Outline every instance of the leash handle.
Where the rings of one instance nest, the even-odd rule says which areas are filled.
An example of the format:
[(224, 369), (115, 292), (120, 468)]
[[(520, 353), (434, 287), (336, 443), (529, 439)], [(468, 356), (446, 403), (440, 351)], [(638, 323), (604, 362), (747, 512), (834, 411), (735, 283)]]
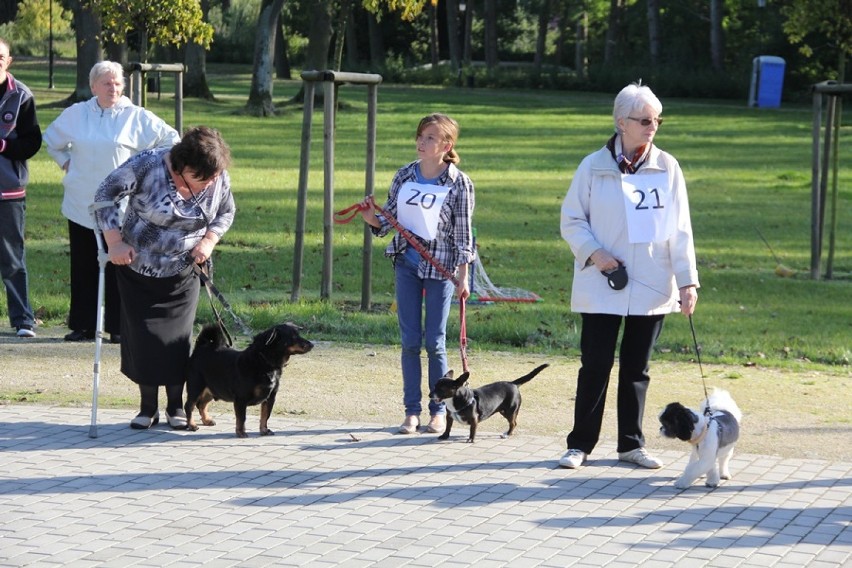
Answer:
[(334, 213), (333, 219), (335, 224), (346, 224), (350, 222), (363, 210), (367, 210), (369, 207), (363, 206), (360, 202), (352, 205), (338, 212)]

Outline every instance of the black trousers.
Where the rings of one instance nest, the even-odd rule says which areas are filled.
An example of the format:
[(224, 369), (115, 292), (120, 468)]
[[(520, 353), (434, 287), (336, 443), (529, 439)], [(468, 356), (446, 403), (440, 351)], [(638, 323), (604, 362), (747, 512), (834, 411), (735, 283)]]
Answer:
[[(93, 230), (68, 220), (70, 248), (70, 290), (71, 296), (68, 327), (73, 330), (94, 332), (96, 328), (98, 280), (99, 276), (98, 253), (96, 238)], [(108, 262), (105, 268), (105, 302), (104, 329), (107, 333), (120, 334), (120, 298), (115, 276), (115, 267)]]
[(663, 326), (664, 316), (621, 316), (606, 314), (582, 314), (581, 347), (581, 367), (578, 374), (573, 429), (567, 437), (567, 449), (578, 449), (588, 454), (592, 452), (599, 439), (610, 377), (622, 321), (624, 325), (619, 354), (617, 405), (617, 421), (618, 427), (617, 452), (626, 452), (644, 446), (645, 442), (642, 430), (642, 424), (647, 390), (650, 379), (648, 372), (650, 358)]

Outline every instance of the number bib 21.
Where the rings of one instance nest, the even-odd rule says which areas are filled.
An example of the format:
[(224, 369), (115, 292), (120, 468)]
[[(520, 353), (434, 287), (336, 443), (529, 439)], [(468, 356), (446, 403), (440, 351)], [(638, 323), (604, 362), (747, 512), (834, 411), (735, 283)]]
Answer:
[(397, 213), (399, 222), (407, 229), (424, 239), (429, 240), (435, 239), (440, 218), (440, 210), (449, 192), (450, 187), (428, 184), (420, 184), (412, 182), (405, 182), (400, 189), (397, 200)]
[(665, 172), (657, 174), (632, 174), (622, 175), (622, 185), (625, 203), (629, 243), (640, 243), (664, 241), (672, 234), (675, 228), (675, 216), (672, 210), (672, 191), (668, 184), (668, 176)]

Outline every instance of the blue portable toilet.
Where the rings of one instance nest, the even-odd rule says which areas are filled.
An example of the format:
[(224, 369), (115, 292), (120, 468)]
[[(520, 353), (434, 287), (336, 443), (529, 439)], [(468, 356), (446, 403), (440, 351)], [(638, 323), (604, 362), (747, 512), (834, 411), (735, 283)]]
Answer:
[(751, 80), (749, 99), (749, 106), (764, 108), (776, 108), (780, 107), (785, 65), (785, 59), (775, 56), (758, 56), (753, 59), (753, 70)]

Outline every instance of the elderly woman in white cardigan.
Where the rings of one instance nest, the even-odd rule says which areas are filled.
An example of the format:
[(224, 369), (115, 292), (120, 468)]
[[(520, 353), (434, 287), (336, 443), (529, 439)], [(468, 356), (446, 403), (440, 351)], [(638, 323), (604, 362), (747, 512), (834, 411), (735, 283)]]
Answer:
[[(89, 209), (96, 190), (105, 177), (130, 157), (148, 149), (170, 147), (180, 140), (178, 132), (150, 111), (135, 105), (123, 94), (125, 84), (123, 70), (119, 62), (103, 61), (94, 65), (90, 72), (90, 86), (94, 97), (66, 108), (45, 130), (43, 140), (49, 154), (65, 173), (63, 180), (64, 194), (61, 211), (68, 220), (70, 251), (71, 298), (68, 325), (71, 331), (65, 337), (65, 341), (82, 341), (94, 339), (96, 324), (98, 264), (93, 220)], [(119, 298), (113, 266), (107, 265), (105, 273), (105, 331), (110, 333), (111, 342), (118, 342), (120, 325)]]
[(579, 165), (561, 208), (561, 233), (575, 257), (571, 308), (582, 315), (581, 360), (576, 393), (573, 428), (567, 437), (567, 450), (558, 463), (567, 468), (581, 467), (598, 442), (609, 380), (620, 332), (617, 411), (617, 449), (619, 460), (654, 469), (663, 464), (646, 451), (642, 425), (646, 393), (650, 381), (649, 362), (666, 314), (678, 311), (691, 316), (697, 301), (698, 278), (685, 181), (677, 159), (653, 145), (654, 138), (662, 121), (662, 104), (648, 87), (631, 83), (615, 99), (613, 117), (616, 132), (601, 149), (587, 156)]

